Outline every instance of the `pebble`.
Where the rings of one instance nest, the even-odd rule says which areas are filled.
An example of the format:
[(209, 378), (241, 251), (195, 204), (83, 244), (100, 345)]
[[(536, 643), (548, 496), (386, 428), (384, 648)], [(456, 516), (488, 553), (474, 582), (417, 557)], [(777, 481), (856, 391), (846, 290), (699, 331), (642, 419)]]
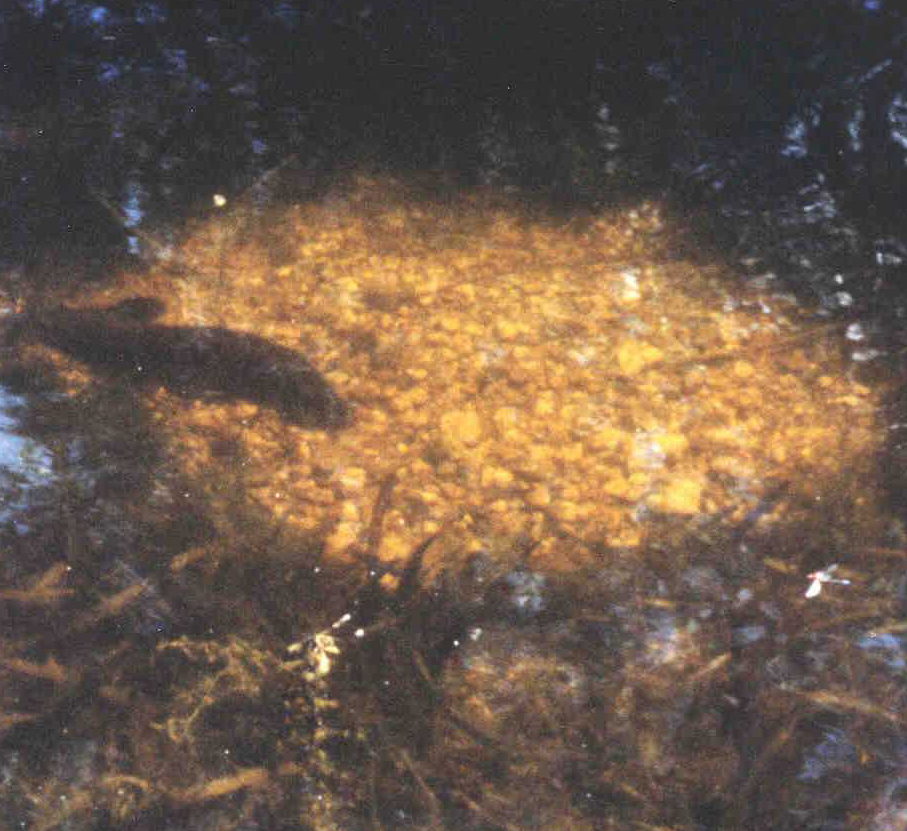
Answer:
[(663, 355), (661, 350), (650, 344), (633, 341), (626, 341), (619, 346), (617, 352), (617, 363), (622, 373), (626, 375), (636, 375), (642, 370), (662, 359)]
[(538, 484), (530, 490), (526, 497), (528, 503), (534, 507), (548, 507), (551, 503), (551, 495), (548, 486), (544, 484)]
[(478, 444), (482, 437), (482, 427), (478, 413), (472, 408), (462, 410), (450, 411), (441, 416), (441, 429), (444, 437), (448, 444), (460, 444), (473, 445)]
[(703, 486), (701, 478), (693, 476), (679, 477), (669, 481), (659, 493), (654, 494), (649, 498), (648, 503), (653, 509), (666, 513), (691, 515), (699, 512), (700, 508)]

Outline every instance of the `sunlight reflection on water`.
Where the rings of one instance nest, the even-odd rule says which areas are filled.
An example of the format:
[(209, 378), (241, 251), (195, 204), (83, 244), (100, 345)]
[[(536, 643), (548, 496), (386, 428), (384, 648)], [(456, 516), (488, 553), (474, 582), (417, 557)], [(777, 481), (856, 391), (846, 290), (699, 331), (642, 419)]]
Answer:
[(5, 521), (18, 517), (14, 522), (17, 530), (21, 533), (29, 529), (21, 522), (22, 510), (27, 504), (27, 493), (33, 488), (49, 484), (53, 478), (52, 463), (50, 453), (46, 447), (33, 439), (19, 435), (17, 431), (17, 419), (10, 413), (24, 404), (24, 399), (0, 386), (0, 467), (6, 480), (2, 506), (0, 510), (0, 520)]

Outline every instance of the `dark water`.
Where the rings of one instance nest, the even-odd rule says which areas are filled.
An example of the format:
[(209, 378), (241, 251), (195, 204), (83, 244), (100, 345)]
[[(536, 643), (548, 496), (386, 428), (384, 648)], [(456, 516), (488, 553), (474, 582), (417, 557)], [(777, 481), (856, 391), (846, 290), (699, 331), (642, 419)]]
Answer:
[[(15, 828), (450, 828), (905, 829), (905, 662), (903, 330), (907, 165), (907, 21), (895, 3), (822, 3), (611, 3), (13, 3), (1, 12), (0, 280), (5, 308), (0, 410), (0, 811)], [(371, 402), (347, 402), (341, 389), (361, 354), (379, 381), (400, 344), (382, 339), (427, 303), (391, 279), (362, 291), (372, 329), (354, 319), (343, 331), (344, 352), (309, 323), (345, 309), (344, 279), (410, 237), (440, 248), (472, 221), (467, 251), (484, 231), (458, 200), (474, 194), (519, 207), (519, 222), (542, 239), (617, 211), (629, 229), (652, 202), (685, 231), (669, 256), (715, 268), (725, 300), (701, 312), (699, 354), (721, 364), (709, 312), (775, 321), (791, 303), (813, 325), (815, 352), (773, 349), (779, 390), (794, 377), (825, 407), (840, 406), (841, 444), (822, 436), (790, 483), (732, 461), (707, 469), (739, 501), (688, 512), (634, 494), (597, 494), (596, 511), (635, 519), (638, 545), (576, 532), (539, 481), (525, 487), (545, 533), (486, 534), (485, 547), (469, 547), (443, 523), (409, 543), (420, 506), (402, 474), (343, 504), (369, 507), (351, 517), (334, 507), (374, 459), (336, 456)], [(315, 276), (328, 305), (292, 297), (301, 262), (284, 211), (297, 204), (320, 206), (307, 220), (328, 238), (366, 230), (361, 258)], [(619, 427), (632, 436), (630, 469), (656, 477), (735, 438), (691, 435), (689, 452), (669, 449), (676, 428), (640, 417)], [(371, 227), (349, 180), (357, 171), (398, 176), (432, 206)], [(661, 264), (638, 253), (608, 287), (632, 304)], [(678, 364), (675, 382), (647, 393), (654, 413), (667, 397), (709, 400), (698, 371)], [(484, 345), (486, 395), (515, 378), (506, 374), (507, 327)], [(449, 489), (433, 496), (483, 529), (497, 509)], [(739, 367), (739, 430), (762, 412), (749, 365)], [(843, 438), (872, 401), (877, 441), (860, 457)], [(465, 457), (440, 442), (425, 459), (454, 479)], [(612, 326), (642, 340), (658, 327), (631, 307)], [(554, 534), (578, 565), (557, 569), (535, 549)], [(433, 427), (414, 422), (387, 441), (386, 460)], [(361, 529), (345, 560), (332, 556), (337, 524)], [(645, 398), (643, 371), (616, 381), (621, 399)], [(789, 413), (801, 436), (819, 417), (808, 409)], [(453, 349), (458, 323), (442, 321), (439, 341)], [(211, 201), (217, 193), (232, 209), (221, 221)], [(517, 282), (534, 280), (530, 261), (514, 271)], [(803, 450), (778, 440), (773, 459)], [(585, 344), (572, 361), (596, 365)], [(396, 538), (399, 556), (380, 556)]]

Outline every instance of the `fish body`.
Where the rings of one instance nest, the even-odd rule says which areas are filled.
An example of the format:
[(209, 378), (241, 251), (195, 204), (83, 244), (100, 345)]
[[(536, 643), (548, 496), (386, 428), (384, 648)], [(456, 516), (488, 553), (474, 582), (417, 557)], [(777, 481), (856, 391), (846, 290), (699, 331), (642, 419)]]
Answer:
[(61, 351), (96, 370), (131, 376), (138, 381), (157, 382), (186, 398), (216, 397), (227, 400), (244, 400), (270, 407), (291, 423), (312, 427), (339, 428), (349, 423), (349, 410), (323, 377), (302, 354), (258, 336), (221, 327), (172, 326), (149, 322), (163, 311), (163, 304), (151, 298), (133, 298), (106, 309), (77, 309), (63, 306), (26, 312), (13, 330), (15, 339), (37, 341)]

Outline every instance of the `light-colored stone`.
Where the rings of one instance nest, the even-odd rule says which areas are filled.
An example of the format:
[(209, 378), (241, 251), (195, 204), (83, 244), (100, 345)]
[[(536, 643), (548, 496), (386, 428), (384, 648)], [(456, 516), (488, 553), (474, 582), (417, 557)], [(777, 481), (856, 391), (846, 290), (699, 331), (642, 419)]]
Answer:
[(553, 415), (556, 410), (555, 402), (551, 393), (546, 391), (541, 394), (537, 399), (534, 406), (534, 412), (536, 416), (543, 417), (547, 417)]
[(475, 445), (482, 439), (482, 428), (481, 421), (477, 412), (473, 407), (460, 410), (450, 411), (441, 416), (441, 429), (445, 439), (450, 444), (458, 444)]
[(360, 524), (356, 522), (342, 521), (335, 526), (333, 531), (328, 537), (325, 542), (328, 553), (338, 553), (344, 551), (357, 541), (360, 529)]
[(519, 412), (516, 407), (508, 406), (498, 407), (494, 414), (494, 420), (499, 429), (504, 430), (509, 427), (516, 424), (519, 420)]
[(480, 479), (482, 487), (492, 487), (503, 488), (510, 487), (514, 481), (514, 476), (509, 470), (492, 465), (487, 465), (482, 469)]
[(648, 343), (633, 341), (626, 341), (617, 348), (617, 363), (622, 373), (626, 375), (636, 375), (642, 370), (660, 361), (663, 355), (662, 351), (656, 347)]
[(604, 482), (602, 489), (604, 494), (622, 499), (629, 499), (633, 498), (634, 488), (625, 476), (615, 476)]
[(337, 481), (345, 491), (354, 493), (362, 490), (365, 486), (367, 479), (367, 473), (362, 467), (349, 467), (340, 470), (336, 477)]
[(561, 520), (565, 522), (574, 522), (584, 517), (586, 513), (580, 505), (570, 501), (560, 500), (555, 507), (556, 512)]
[(733, 375), (739, 379), (745, 380), (750, 378), (755, 374), (755, 369), (752, 364), (746, 361), (739, 360), (734, 363), (733, 368)]
[(520, 333), (520, 326), (514, 322), (506, 319), (502, 319), (496, 322), (495, 328), (498, 335), (502, 340), (512, 340)]
[(592, 434), (589, 440), (593, 448), (601, 450), (614, 450), (628, 445), (631, 440), (631, 436), (626, 432), (610, 426), (604, 426)]
[(527, 502), (534, 507), (546, 507), (550, 505), (552, 500), (549, 488), (544, 484), (537, 484), (529, 491), (526, 497)]
[(379, 552), (379, 558), (384, 561), (394, 561), (406, 559), (411, 553), (414, 546), (408, 539), (396, 533), (391, 532), (385, 534), (381, 541)]
[(703, 486), (702, 478), (693, 474), (692, 476), (679, 476), (667, 482), (660, 492), (653, 494), (647, 502), (654, 509), (665, 513), (689, 515), (698, 513), (700, 509)]
[(459, 330), (461, 326), (461, 321), (458, 316), (450, 314), (445, 314), (440, 317), (440, 322), (443, 329), (448, 332), (455, 332)]
[(683, 434), (677, 433), (666, 433), (657, 437), (656, 442), (668, 457), (673, 458), (677, 458), (686, 452), (689, 447), (689, 441)]

